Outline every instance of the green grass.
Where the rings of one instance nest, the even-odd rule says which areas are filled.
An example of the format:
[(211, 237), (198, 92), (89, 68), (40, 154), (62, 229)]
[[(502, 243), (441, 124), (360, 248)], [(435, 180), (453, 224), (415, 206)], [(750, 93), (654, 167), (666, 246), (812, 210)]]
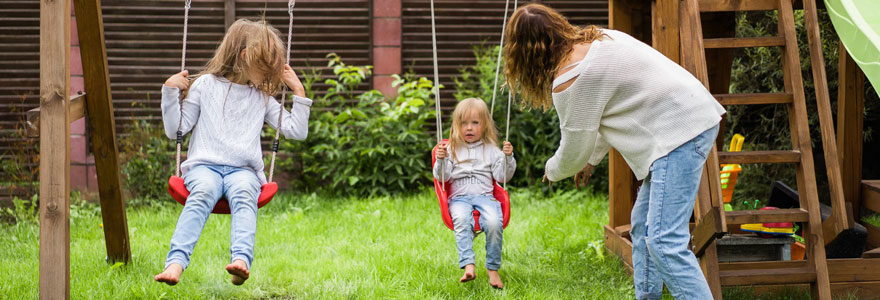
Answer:
[[(607, 197), (578, 192), (561, 193), (547, 198), (531, 192), (512, 193), (513, 209), (510, 226), (505, 230), (502, 275), (506, 288), (500, 291), (490, 288), (483, 264), (485, 260), (484, 237), (480, 236), (476, 243), (478, 280), (463, 284), (456, 282), (460, 275), (452, 232), (443, 226), (434, 194), (427, 191), (417, 195), (399, 198), (343, 199), (321, 199), (317, 196), (281, 194), (260, 212), (255, 257), (251, 279), (241, 287), (231, 285), (223, 268), (228, 262), (229, 216), (215, 215), (210, 218), (192, 257), (192, 262), (176, 287), (153, 282), (152, 276), (161, 271), (168, 246), (181, 206), (168, 204), (128, 210), (128, 219), (133, 262), (128, 265), (112, 266), (104, 262), (106, 254), (99, 211), (97, 205), (75, 205), (71, 211), (71, 298), (151, 298), (360, 298), (531, 298), (624, 299), (633, 297), (631, 278), (616, 258), (604, 252), (602, 227), (607, 221)], [(0, 299), (36, 299), (38, 294), (38, 226), (32, 222), (22, 222), (15, 225), (0, 225), (0, 261), (5, 267), (0, 276)]]

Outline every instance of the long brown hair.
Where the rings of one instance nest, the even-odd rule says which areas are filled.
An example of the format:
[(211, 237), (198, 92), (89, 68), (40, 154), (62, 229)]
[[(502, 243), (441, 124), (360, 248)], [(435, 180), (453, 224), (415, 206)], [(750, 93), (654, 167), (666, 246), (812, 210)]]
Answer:
[(546, 111), (552, 107), (552, 100), (551, 93), (553, 79), (564, 61), (570, 54), (575, 44), (590, 42), (600, 39), (603, 35), (601, 29), (592, 25), (582, 28), (572, 25), (560, 14), (551, 8), (540, 4), (533, 3), (521, 7), (514, 12), (505, 31), (505, 43), (503, 51), (505, 62), (505, 75), (510, 90), (522, 94), (524, 103), (533, 108), (542, 108)]
[(249, 84), (248, 70), (253, 70), (262, 75), (263, 79), (260, 83), (253, 83), (257, 88), (268, 96), (276, 95), (280, 90), (282, 84), (280, 75), (286, 60), (285, 48), (279, 36), (280, 32), (264, 20), (258, 21), (253, 21), (245, 19), (239, 19), (229, 27), (220, 45), (216, 50), (213, 57), (207, 62), (205, 69), (195, 77), (208, 74), (227, 79), (238, 84)]
[(488, 107), (483, 99), (475, 98), (469, 98), (461, 101), (457, 104), (452, 116), (452, 125), (450, 135), (450, 141), (449, 145), (450, 151), (454, 159), (458, 161), (455, 150), (467, 144), (461, 136), (463, 119), (476, 113), (479, 122), (483, 125), (481, 136), (481, 141), (485, 144), (494, 145), (498, 145), (498, 134), (493, 120), (490, 116)]

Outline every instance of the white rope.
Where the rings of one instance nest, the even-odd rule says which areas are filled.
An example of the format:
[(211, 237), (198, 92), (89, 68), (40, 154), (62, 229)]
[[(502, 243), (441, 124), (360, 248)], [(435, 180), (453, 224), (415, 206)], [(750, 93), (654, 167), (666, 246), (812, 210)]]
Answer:
[[(274, 169), (279, 143), (283, 112), (287, 94), (287, 87), (285, 83), (282, 89), (282, 100), (281, 102), (277, 126), (273, 143), (273, 150), (270, 165), (268, 182), (273, 182)], [(290, 0), (288, 3), (288, 8), (289, 22), (287, 38), (286, 60), (285, 64), (290, 64), (291, 41), (292, 39), (293, 17), (293, 9), (295, 5), (295, 0)]]
[[(180, 163), (181, 153), (182, 135), (181, 131), (183, 115), (182, 110), (183, 98), (179, 99), (180, 115), (177, 132), (176, 141), (176, 153), (175, 176), (180, 176)], [(186, 0), (185, 3), (184, 22), (183, 29), (182, 45), (181, 72), (185, 71), (186, 51), (187, 40), (188, 30), (188, 22), (189, 12), (191, 5), (191, 0)]]
[[(442, 113), (440, 107), (439, 82), (438, 59), (438, 54), (436, 36), (435, 14), (434, 7), (434, 1), (430, 1), (431, 24), (433, 59), (434, 75), (434, 83), (433, 90), (435, 101), (435, 105), (436, 137), (438, 146), (442, 140), (442, 122), (441, 117)], [(441, 169), (441, 190), (443, 187), (443, 183), (445, 183), (445, 160)]]
[(504, 34), (506, 26), (508, 10), (510, 1), (506, 0), (505, 9), (503, 19), (501, 35), (498, 55), (497, 55), (495, 75), (493, 87), (491, 103), (490, 112), (490, 117), (494, 116), (494, 108), (498, 83), (498, 78), (500, 73), (501, 59), (503, 50), (504, 42)]

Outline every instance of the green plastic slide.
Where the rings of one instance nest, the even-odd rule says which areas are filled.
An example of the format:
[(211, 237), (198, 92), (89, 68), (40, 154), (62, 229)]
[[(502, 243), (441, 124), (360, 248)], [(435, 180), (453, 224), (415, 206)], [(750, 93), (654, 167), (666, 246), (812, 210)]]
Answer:
[(880, 0), (825, 0), (826, 7), (840, 39), (850, 55), (863, 71), (876, 91), (880, 91)]

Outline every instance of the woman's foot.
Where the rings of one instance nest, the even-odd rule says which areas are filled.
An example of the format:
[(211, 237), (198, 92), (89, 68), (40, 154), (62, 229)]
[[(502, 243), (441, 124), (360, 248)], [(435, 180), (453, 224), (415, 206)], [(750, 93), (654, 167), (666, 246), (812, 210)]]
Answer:
[(180, 276), (183, 271), (183, 267), (179, 264), (176, 263), (172, 263), (161, 273), (154, 276), (154, 280), (165, 283), (171, 286), (176, 285), (179, 281)]
[(476, 278), (475, 271), (475, 265), (471, 264), (469, 264), (465, 266), (465, 272), (460, 280), (460, 282), (467, 282), (472, 280)]
[(501, 289), (503, 289), (503, 283), (497, 270), (487, 270), (490, 285), (494, 288)]
[(235, 285), (240, 285), (244, 283), (249, 277), (249, 272), (246, 264), (243, 260), (237, 259), (233, 263), (229, 264), (225, 267), (228, 273), (232, 275), (231, 278), (231, 282)]

